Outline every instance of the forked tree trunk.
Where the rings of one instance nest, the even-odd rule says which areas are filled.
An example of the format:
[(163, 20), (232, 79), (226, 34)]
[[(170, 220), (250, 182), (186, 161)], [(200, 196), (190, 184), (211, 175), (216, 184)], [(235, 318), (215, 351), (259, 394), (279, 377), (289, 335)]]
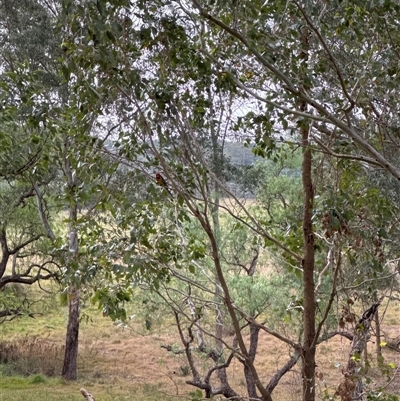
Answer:
[(343, 373), (344, 377), (339, 385), (335, 395), (339, 395), (341, 397), (341, 401), (354, 401), (352, 400), (362, 401), (366, 401), (366, 395), (363, 388), (362, 377), (360, 374), (360, 356), (362, 355), (368, 340), (371, 327), (371, 323), (379, 307), (379, 302), (377, 302), (364, 312), (362, 316), (359, 320), (355, 328), (349, 359), (346, 370)]

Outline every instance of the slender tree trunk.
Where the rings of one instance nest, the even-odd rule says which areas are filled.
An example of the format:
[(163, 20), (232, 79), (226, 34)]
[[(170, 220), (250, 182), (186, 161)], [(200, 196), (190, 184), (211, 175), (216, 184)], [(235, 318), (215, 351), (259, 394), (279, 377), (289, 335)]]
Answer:
[[(315, 401), (315, 355), (316, 351), (315, 340), (316, 331), (315, 326), (315, 285), (314, 278), (315, 262), (314, 237), (312, 219), (314, 200), (314, 191), (312, 179), (312, 153), (309, 138), (310, 125), (309, 121), (305, 120), (300, 122), (300, 128), (303, 150), (302, 175), (302, 179), (304, 198), (303, 225), (303, 241), (304, 245), (303, 272), (303, 327), (304, 333), (302, 363), (303, 401)], [(307, 66), (309, 47), (309, 28), (303, 27), (301, 34), (301, 43), (303, 63), (302, 68), (304, 72), (304, 82), (307, 74)], [(307, 112), (307, 105), (304, 101), (300, 106), (301, 111)], [(309, 87), (304, 83), (303, 87), (306, 91)]]
[[(221, 289), (219, 281), (217, 276), (215, 276), (215, 303), (216, 307), (215, 324), (215, 332), (216, 348), (216, 352), (222, 355), (223, 347), (222, 336), (223, 338), (223, 328), (224, 322), (223, 311), (219, 305), (221, 297)], [(220, 234), (219, 211), (219, 197), (217, 184), (215, 182), (215, 204), (212, 210), (212, 215), (214, 230), (216, 234), (216, 239), (219, 247)]]
[[(69, 380), (77, 380), (77, 375), (78, 338), (79, 336), (79, 309), (80, 305), (79, 298), (79, 290), (77, 284), (70, 283), (68, 298), (69, 304), (69, 315), (67, 329), (64, 362), (62, 372), (62, 378)], [(67, 259), (69, 273), (76, 271), (78, 263), (78, 234), (76, 226), (78, 205), (75, 198), (76, 184), (74, 177), (71, 170), (70, 161), (67, 157), (64, 166), (64, 172), (67, 179), (71, 200), (69, 210), (69, 256)], [(68, 143), (66, 140), (66, 145), (68, 148)]]
[(79, 324), (79, 290), (75, 286), (71, 286), (69, 290), (69, 316), (66, 337), (65, 351), (64, 362), (62, 372), (62, 377), (67, 380), (77, 380), (77, 368), (78, 346)]
[[(221, 294), (221, 287), (217, 276), (215, 276), (215, 303), (216, 307), (215, 326), (216, 352), (222, 355), (223, 349), (223, 330), (224, 320), (223, 311), (219, 305)], [(221, 238), (219, 212), (220, 202), (220, 189), (217, 182), (213, 180), (213, 188), (214, 192), (212, 195), (213, 199), (213, 203), (211, 211), (213, 223), (213, 227), (218, 247), (220, 246), (220, 236)], [(219, 149), (218, 142), (218, 130), (211, 124), (210, 129), (212, 148), (212, 164), (213, 172), (218, 176), (221, 174), (220, 167), (222, 167), (222, 155)], [(213, 105), (211, 91), (209, 88), (207, 92), (210, 105)], [(215, 118), (214, 107), (210, 108), (211, 119)]]
[(313, 196), (313, 189), (311, 171), (312, 156), (308, 140), (308, 129), (304, 128), (302, 133), (304, 150), (302, 171), (303, 175), (304, 201), (303, 228), (304, 248), (303, 271), (303, 298), (304, 302), (303, 321), (304, 336), (302, 377), (303, 381), (303, 401), (314, 401), (315, 397), (315, 351), (314, 338), (316, 333), (315, 328), (315, 297), (314, 292), (315, 288), (314, 275), (314, 238), (312, 222)]
[[(260, 328), (254, 325), (255, 324), (250, 324), (250, 335), (249, 354), (249, 358), (254, 365), (255, 357), (257, 352), (259, 335)], [(244, 367), (244, 372), (246, 383), (247, 390), (249, 399), (258, 399), (259, 397), (257, 393), (255, 381), (251, 371), (246, 364)]]
[(221, 286), (222, 292), (224, 296), (224, 302), (232, 322), (237, 338), (238, 347), (245, 360), (244, 362), (248, 368), (261, 395), (261, 399), (265, 401), (272, 401), (271, 395), (262, 384), (255, 367), (251, 360), (242, 334), (240, 325), (230, 293), (222, 268), (218, 246), (215, 236), (206, 214), (202, 214), (198, 209), (193, 209), (193, 212), (205, 231), (209, 239), (212, 252), (212, 257), (216, 272), (217, 277)]
[(382, 343), (381, 334), (381, 330), (379, 317), (378, 308), (375, 313), (375, 318), (374, 316), (375, 324), (376, 346), (377, 362), (379, 366), (382, 365), (383, 358), (382, 356), (381, 341)]
[[(66, 337), (65, 354), (62, 375), (63, 378), (69, 380), (77, 380), (77, 364), (78, 348), (79, 326), (79, 309), (80, 305), (79, 296), (79, 290), (76, 285), (71, 284), (69, 288), (68, 300), (69, 304), (69, 313)], [(77, 217), (77, 208), (75, 204), (70, 210), (70, 216), (69, 249), (71, 255), (70, 258), (70, 269), (73, 270), (75, 264), (76, 266), (78, 251), (78, 237), (74, 227)]]

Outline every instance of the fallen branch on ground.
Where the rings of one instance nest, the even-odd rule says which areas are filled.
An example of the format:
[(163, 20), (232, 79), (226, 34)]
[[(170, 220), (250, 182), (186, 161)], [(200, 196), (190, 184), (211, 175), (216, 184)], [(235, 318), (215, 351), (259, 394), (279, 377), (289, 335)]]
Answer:
[(85, 389), (83, 388), (81, 388), (80, 391), (82, 394), (87, 400), (88, 401), (95, 401), (94, 397)]

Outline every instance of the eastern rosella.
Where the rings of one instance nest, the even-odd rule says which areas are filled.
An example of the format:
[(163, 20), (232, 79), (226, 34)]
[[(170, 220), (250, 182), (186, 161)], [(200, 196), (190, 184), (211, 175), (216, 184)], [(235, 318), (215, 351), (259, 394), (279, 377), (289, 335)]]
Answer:
[(163, 187), (168, 193), (172, 198), (173, 196), (171, 192), (168, 187), (168, 185), (164, 178), (163, 177), (160, 173), (156, 173), (156, 180), (157, 184)]

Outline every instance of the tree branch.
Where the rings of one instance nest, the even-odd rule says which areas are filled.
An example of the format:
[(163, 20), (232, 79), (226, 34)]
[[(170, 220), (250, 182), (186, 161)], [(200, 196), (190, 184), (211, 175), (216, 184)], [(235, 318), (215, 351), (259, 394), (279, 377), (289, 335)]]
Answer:
[(326, 52), (338, 77), (343, 92), (350, 104), (350, 108), (345, 111), (349, 112), (354, 106), (356, 102), (352, 98), (347, 91), (345, 83), (341, 72), (338, 66), (334, 57), (333, 56), (321, 34), (309, 18), (299, 3), (295, 1), (294, 2), (302, 14), (307, 24), (312, 31), (317, 35), (318, 39)]
[(278, 384), (281, 378), (294, 367), (297, 363), (301, 356), (300, 352), (296, 351), (291, 357), (287, 363), (280, 369), (275, 374), (270, 380), (266, 387), (267, 391), (271, 392), (272, 393), (275, 388)]
[(333, 115), (328, 109), (311, 97), (304, 91), (300, 91), (294, 86), (289, 78), (260, 54), (247, 40), (243, 35), (236, 30), (230, 27), (207, 12), (204, 9), (197, 0), (192, 0), (193, 4), (199, 11), (200, 15), (218, 26), (243, 43), (249, 52), (255, 56), (258, 61), (270, 71), (284, 84), (284, 88), (300, 100), (305, 102), (315, 109), (327, 120), (347, 134), (351, 138), (374, 159), (384, 168), (392, 174), (396, 178), (400, 181), (400, 170), (390, 163), (386, 158), (364, 139), (360, 136), (352, 126), (346, 124), (340, 119)]
[(293, 341), (268, 328), (265, 325), (258, 322), (244, 311), (239, 308), (235, 305), (235, 309), (240, 313), (245, 320), (254, 325), (258, 327), (262, 330), (275, 337), (284, 342), (292, 347), (296, 350), (298, 350), (301, 348), (300, 344), (296, 343)]
[(56, 238), (52, 229), (45, 214), (43, 203), (43, 198), (40, 191), (39, 187), (36, 182), (33, 182), (33, 186), (34, 190), (36, 193), (38, 209), (40, 218), (43, 224), (47, 234), (50, 239), (54, 242)]
[(383, 166), (380, 163), (373, 159), (365, 156), (361, 156), (352, 154), (344, 154), (336, 153), (327, 147), (314, 135), (312, 135), (312, 139), (323, 149), (324, 153), (336, 158), (346, 159), (359, 161), (374, 165), (381, 167)]
[(9, 254), (12, 255), (18, 252), (26, 246), (33, 242), (34, 242), (43, 237), (43, 234), (39, 234), (29, 239), (15, 247), (14, 249), (10, 250), (9, 249)]

